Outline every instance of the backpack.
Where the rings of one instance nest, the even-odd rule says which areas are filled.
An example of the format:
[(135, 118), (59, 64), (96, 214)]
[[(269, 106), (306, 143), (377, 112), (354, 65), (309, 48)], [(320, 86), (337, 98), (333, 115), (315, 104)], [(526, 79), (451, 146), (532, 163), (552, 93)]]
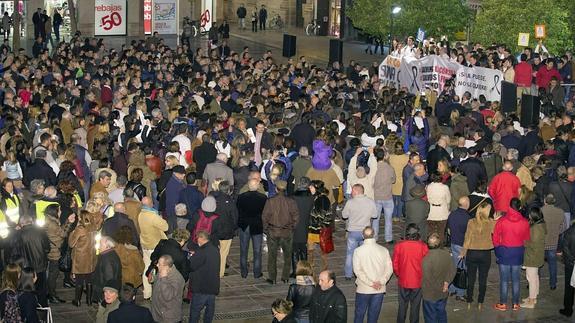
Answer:
[(23, 322), (21, 315), (20, 308), (18, 302), (18, 295), (14, 292), (9, 290), (6, 291), (7, 297), (4, 304), (4, 309), (3, 322), (8, 323), (19, 323)]
[(192, 241), (197, 244), (197, 233), (200, 231), (205, 231), (211, 234), (213, 222), (217, 219), (219, 218), (219, 216), (215, 214), (209, 217), (206, 216), (202, 210), (198, 210), (199, 218), (199, 219), (194, 228), (192, 235)]

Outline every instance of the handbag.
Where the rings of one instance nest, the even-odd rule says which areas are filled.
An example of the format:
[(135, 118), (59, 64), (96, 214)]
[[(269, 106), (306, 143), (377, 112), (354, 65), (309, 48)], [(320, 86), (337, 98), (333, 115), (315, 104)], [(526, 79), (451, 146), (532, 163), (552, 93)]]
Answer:
[(320, 246), (321, 250), (324, 254), (328, 254), (334, 251), (334, 244), (332, 236), (333, 230), (331, 227), (322, 227), (320, 230)]
[(457, 271), (452, 283), (454, 286), (460, 289), (467, 289), (468, 275), (467, 270), (462, 266), (463, 260), (465, 258), (461, 258), (458, 262), (457, 267)]
[(71, 272), (72, 268), (72, 261), (71, 248), (69, 248), (68, 243), (65, 241), (62, 245), (60, 249), (61, 255), (58, 261), (58, 267), (60, 271), (65, 272)]

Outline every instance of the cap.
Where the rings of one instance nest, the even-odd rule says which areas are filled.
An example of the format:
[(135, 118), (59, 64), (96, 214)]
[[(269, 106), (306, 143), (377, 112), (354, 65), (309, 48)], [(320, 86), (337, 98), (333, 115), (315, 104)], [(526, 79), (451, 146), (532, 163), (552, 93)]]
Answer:
[(104, 285), (103, 290), (106, 291), (106, 290), (111, 291), (118, 293), (120, 289), (121, 285), (119, 281), (117, 280), (108, 280)]
[(184, 166), (180, 165), (177, 165), (172, 168), (173, 173), (185, 174), (185, 170)]
[(216, 208), (216, 201), (214, 197), (210, 195), (209, 195), (203, 199), (201, 206), (202, 211), (207, 212), (215, 212)]

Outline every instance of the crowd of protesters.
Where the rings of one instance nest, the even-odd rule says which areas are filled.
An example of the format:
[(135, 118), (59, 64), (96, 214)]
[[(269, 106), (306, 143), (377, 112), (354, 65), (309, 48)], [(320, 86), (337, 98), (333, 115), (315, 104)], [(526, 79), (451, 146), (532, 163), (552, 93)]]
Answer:
[[(276, 322), (347, 322), (347, 300), (336, 284), (336, 273), (356, 283), (354, 322), (377, 322), (389, 279), (395, 274), (399, 289), (397, 322), (404, 322), (409, 308), (411, 323), (418, 320), (421, 303), (426, 321), (446, 322), (446, 303), (449, 296), (481, 311), (493, 254), (500, 273), (500, 299), (493, 307), (499, 311), (535, 308), (541, 287), (538, 269), (548, 262), (550, 290), (557, 288), (557, 263), (561, 258), (565, 265), (564, 316), (572, 316), (574, 291), (570, 284), (575, 258), (575, 229), (572, 225), (575, 175), (575, 142), (573, 98), (560, 85), (569, 83), (574, 72), (571, 52), (559, 57), (525, 51), (517, 64), (506, 46), (427, 47), (426, 55), (446, 55), (463, 64), (499, 68), (523, 91), (540, 94), (544, 116), (537, 124), (520, 124), (518, 114), (502, 115), (498, 102), (454, 93), (452, 80), (441, 93), (429, 92), (423, 97), (379, 84), (377, 64), (370, 66), (330, 64), (326, 69), (309, 63), (303, 57), (280, 64), (270, 51), (253, 58), (248, 47), (236, 52), (224, 42), (212, 49), (191, 49), (187, 43), (172, 49), (157, 35), (110, 50), (102, 40), (74, 36), (70, 42), (58, 42), (49, 52), (44, 45), (35, 47), (33, 58), (3, 45), (0, 53), (2, 63), (0, 131), (2, 166), (0, 232), (3, 250), (0, 316), (5, 321), (38, 322), (36, 306), (67, 302), (56, 293), (60, 274), (66, 288), (74, 288), (73, 306), (98, 305), (97, 322), (124, 322), (135, 318), (145, 322), (181, 322), (183, 301), (190, 303), (189, 322), (212, 321), (231, 245), (239, 243), (241, 278), (253, 277), (271, 284), (286, 283), (287, 298), (274, 301), (271, 309)], [(345, 221), (347, 245), (344, 269), (329, 264), (336, 222)], [(529, 297), (520, 298), (520, 273), (523, 265), (529, 285)], [(409, 37), (400, 55), (417, 55), (420, 51)], [(140, 286), (148, 309), (135, 303)], [(466, 268), (468, 274), (462, 283), (455, 268)], [(393, 227), (402, 232), (399, 242), (394, 240)], [(513, 286), (509, 301), (508, 282)]]

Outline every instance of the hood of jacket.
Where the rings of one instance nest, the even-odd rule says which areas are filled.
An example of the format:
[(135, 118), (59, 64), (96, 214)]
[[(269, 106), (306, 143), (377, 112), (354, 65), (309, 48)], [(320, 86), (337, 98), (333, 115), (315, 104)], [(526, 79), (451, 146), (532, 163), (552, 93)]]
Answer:
[(518, 211), (515, 210), (511, 208), (510, 207), (505, 217), (507, 217), (507, 220), (511, 222), (518, 222), (524, 219), (523, 215)]

